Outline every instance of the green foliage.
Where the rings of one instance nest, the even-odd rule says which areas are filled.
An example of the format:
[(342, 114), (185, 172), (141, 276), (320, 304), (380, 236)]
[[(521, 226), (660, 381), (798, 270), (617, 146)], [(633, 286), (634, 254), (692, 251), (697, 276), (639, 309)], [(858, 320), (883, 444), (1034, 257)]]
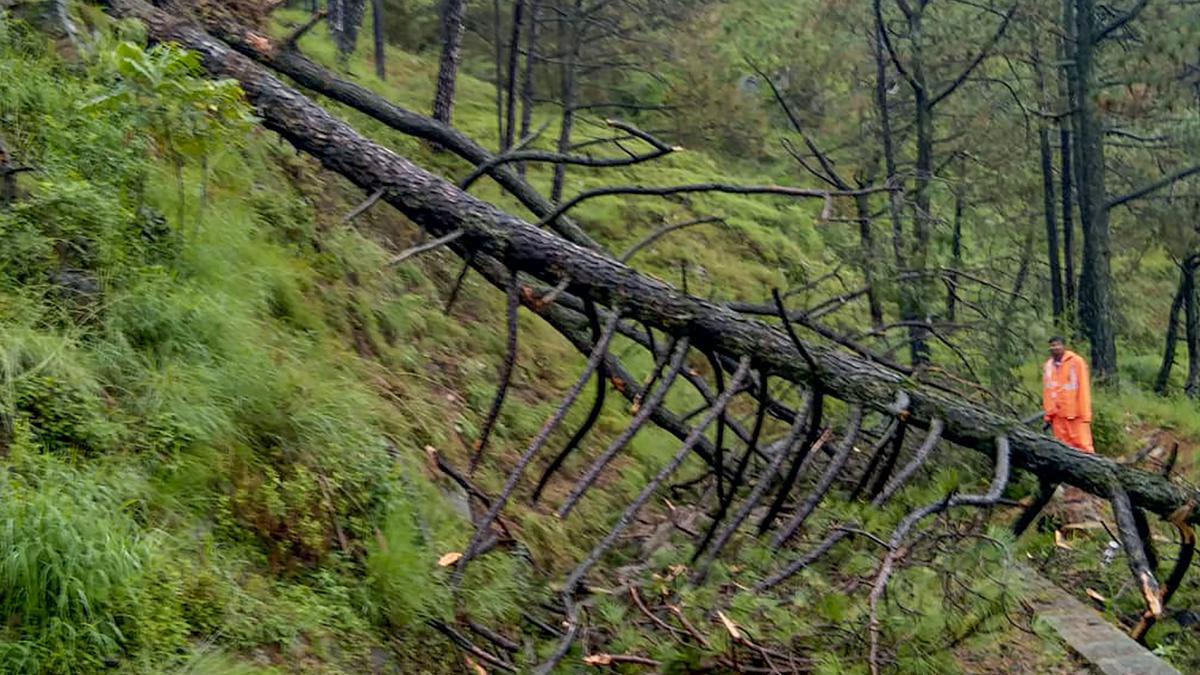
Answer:
[[(0, 610), (11, 619), (0, 636), (0, 668), (8, 672), (46, 673), (76, 671), (97, 671), (140, 637), (138, 622), (152, 619), (152, 606), (142, 606), (137, 592), (148, 563), (149, 547), (138, 535), (133, 523), (121, 510), (119, 492), (51, 462), (31, 476), (5, 470), (0, 507), (0, 546), (6, 552), (0, 564)], [(17, 437), (14, 447), (29, 440)]]

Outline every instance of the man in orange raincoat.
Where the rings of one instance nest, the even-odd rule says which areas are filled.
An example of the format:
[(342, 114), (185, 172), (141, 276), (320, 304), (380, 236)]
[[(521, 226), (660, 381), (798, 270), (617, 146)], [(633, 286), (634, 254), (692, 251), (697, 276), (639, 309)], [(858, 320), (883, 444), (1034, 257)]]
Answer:
[(1086, 453), (1094, 453), (1091, 430), (1092, 414), (1089, 368), (1081, 356), (1065, 348), (1063, 337), (1055, 336), (1049, 340), (1050, 359), (1044, 364), (1043, 383), (1043, 403), (1046, 422), (1051, 425), (1054, 436), (1065, 443)]

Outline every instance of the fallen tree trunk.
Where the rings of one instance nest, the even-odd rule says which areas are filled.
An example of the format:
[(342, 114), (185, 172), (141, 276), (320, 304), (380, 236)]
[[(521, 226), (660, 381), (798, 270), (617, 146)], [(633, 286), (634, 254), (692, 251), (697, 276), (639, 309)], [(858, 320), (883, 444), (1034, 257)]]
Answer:
[[(336, 73), (310, 60), (286, 42), (276, 42), (260, 32), (240, 24), (228, 17), (210, 14), (203, 18), (206, 31), (240, 53), (287, 76), (300, 85), (367, 114), (394, 129), (432, 143), (455, 154), (476, 166), (488, 165), (487, 174), (541, 219), (555, 211), (555, 205), (527, 182), (510, 165), (494, 163), (495, 155), (464, 133), (441, 121), (412, 111), (390, 102), (368, 89), (342, 78)], [(577, 244), (600, 250), (601, 246), (569, 219), (560, 216), (551, 226), (561, 235)]]
[(1004, 434), (1010, 441), (1014, 464), (1047, 480), (1066, 482), (1098, 495), (1111, 495), (1114, 484), (1124, 489), (1134, 505), (1166, 517), (1191, 501), (1197, 494), (1158, 475), (1122, 466), (1104, 458), (1080, 453), (1057, 441), (1023, 428), (1018, 420), (996, 414), (860, 358), (823, 345), (805, 344), (816, 368), (810, 366), (785, 333), (765, 323), (744, 317), (725, 307), (683, 293), (663, 282), (652, 279), (594, 250), (563, 240), (460, 190), (386, 148), (373, 143), (250, 60), (193, 25), (156, 10), (142, 0), (111, 0), (109, 5), (117, 14), (143, 20), (153, 40), (175, 42), (199, 53), (206, 68), (215, 75), (238, 79), (266, 126), (369, 193), (382, 190), (386, 201), (436, 236), (460, 230), (464, 233), (453, 245), (459, 253), (475, 252), (494, 257), (551, 284), (570, 278), (570, 291), (610, 306), (618, 303), (626, 315), (677, 336), (687, 336), (696, 347), (734, 357), (749, 356), (758, 371), (802, 384), (819, 380), (827, 394), (885, 412), (901, 389), (911, 398), (908, 423), (927, 428), (934, 417), (944, 421), (946, 439), (991, 455), (996, 437)]

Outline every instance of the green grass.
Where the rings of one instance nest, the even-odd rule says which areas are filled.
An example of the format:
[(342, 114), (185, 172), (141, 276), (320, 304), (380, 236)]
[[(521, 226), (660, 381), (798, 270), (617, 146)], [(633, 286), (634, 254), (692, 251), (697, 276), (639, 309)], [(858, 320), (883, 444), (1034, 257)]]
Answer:
[[(123, 673), (364, 672), (381, 652), (391, 668), (455, 672), (460, 663), (425, 622), (454, 612), (439, 556), (463, 548), (471, 527), (453, 505), (461, 496), (428, 465), (427, 446), (465, 467), (503, 355), (503, 296), (473, 275), (450, 317), (441, 311), (457, 262), (443, 252), (387, 269), (388, 254), (416, 238), (411, 222), (379, 206), (348, 228), (340, 219), (363, 195), (260, 129), (223, 137), (209, 148), (208, 204), (200, 211), (200, 166), (185, 165), (182, 193), (140, 107), (97, 109), (85, 105), (116, 81), (110, 63), (64, 64), (39, 36), (7, 22), (0, 46), (0, 115), (15, 153), (42, 171), (22, 177), (23, 196), (0, 222), (0, 440), (4, 449), (0, 540), (12, 555), (0, 561), (0, 602), (21, 619), (0, 631), (0, 671), (33, 673), (102, 671), (112, 660)], [(718, 214), (729, 224), (678, 231), (638, 255), (638, 268), (673, 282), (686, 261), (691, 291), (718, 299), (759, 297), (831, 270), (848, 232), (814, 222), (819, 204), (710, 194), (684, 202), (613, 197), (588, 203), (576, 213), (582, 225), (616, 252), (663, 223)], [(530, 557), (554, 579), (583, 554), (678, 445), (665, 432), (641, 432), (566, 524), (527, 507), (521, 492), (509, 512)], [(522, 312), (518, 372), (477, 483), (491, 494), (575, 377), (584, 359), (537, 318)], [(848, 626), (862, 619), (862, 603), (841, 603), (835, 584), (815, 569), (781, 597), (757, 603), (742, 598), (730, 611), (740, 624), (809, 644), (825, 672), (853, 670), (862, 660), (822, 645), (824, 622)], [(661, 185), (726, 180), (743, 184), (782, 182), (785, 171), (689, 148), (657, 163), (609, 172), (571, 170), (567, 194), (614, 183)], [(491, 554), (472, 566), (463, 590), (476, 619), (514, 627), (521, 610), (552, 591), (515, 550)], [(435, 59), (392, 50), (388, 81), (377, 81), (364, 54), (350, 60), (349, 75), (387, 98), (422, 111), (432, 98)], [(933, 646), (973, 617), (996, 629), (997, 616), (941, 615), (911, 626), (899, 612), (884, 617), (917, 672), (953, 667)], [(971, 472), (947, 470), (882, 514), (849, 507), (823, 512), (806, 535), (845, 516), (876, 530), (890, 528), (910, 505), (934, 499), (987, 469), (972, 454)], [(364, 132), (443, 175), (461, 179), (471, 168), (349, 110), (330, 106)], [(615, 644), (675, 663), (697, 662), (701, 655), (621, 627), (623, 605), (613, 602), (592, 611), (617, 634)], [(484, 141), (495, 136), (490, 84), (463, 76), (455, 125)], [(780, 560), (748, 536), (737, 540), (713, 578), (755, 580)], [(657, 552), (644, 581), (664, 591), (681, 590), (670, 567), (686, 562), (691, 550), (676, 543)], [(585, 451), (598, 452), (628, 419), (627, 403), (612, 394)], [(1162, 402), (1130, 391), (1139, 409), (1192, 430), (1182, 401)], [(918, 572), (901, 576), (905, 603), (931, 608), (935, 583)], [(984, 543), (952, 561), (967, 570), (1003, 568), (997, 548)], [(875, 556), (846, 546), (829, 569), (869, 575)], [(100, 289), (94, 294), (69, 293), (54, 278), (64, 268), (79, 271)], [(591, 406), (591, 386), (551, 442), (560, 448)], [(334, 65), (332, 44), (317, 30), (300, 45), (313, 58)], [(969, 586), (988, 609), (1011, 599), (985, 580)], [(474, 191), (516, 213), (524, 212), (494, 185), (482, 180)], [(711, 605), (717, 590), (706, 586), (682, 598), (688, 610)], [(669, 397), (673, 408), (691, 410), (700, 398), (682, 386)], [(586, 460), (576, 456), (565, 465), (564, 479), (575, 478)], [(546, 190), (549, 168), (532, 167), (531, 181)], [(643, 354), (626, 363), (640, 377), (651, 365)]]

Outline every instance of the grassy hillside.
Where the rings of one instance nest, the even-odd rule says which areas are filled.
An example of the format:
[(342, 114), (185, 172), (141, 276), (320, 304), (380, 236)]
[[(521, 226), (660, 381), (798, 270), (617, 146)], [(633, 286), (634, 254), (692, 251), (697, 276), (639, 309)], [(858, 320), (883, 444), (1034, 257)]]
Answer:
[[(445, 251), (390, 268), (385, 261), (419, 236), (412, 224), (380, 204), (350, 226), (341, 220), (364, 196), (255, 125), (235, 98), (190, 72), (186, 57), (168, 50), (142, 51), (136, 29), (109, 25), (99, 14), (86, 17), (104, 36), (90, 59), (65, 58), (46, 36), (14, 20), (0, 21), (0, 130), (14, 156), (38, 171), (20, 176), (21, 196), (0, 214), (0, 542), (0, 606), (11, 620), (0, 631), (0, 672), (260, 673), (462, 672), (456, 651), (427, 625), (454, 613), (439, 556), (462, 549), (470, 532), (463, 495), (431, 465), (430, 448), (466, 467), (504, 353), (503, 296), (472, 275), (449, 317), (442, 308), (459, 263)], [(592, 201), (577, 213), (586, 229), (618, 252), (663, 223), (716, 214), (727, 223), (677, 232), (639, 255), (639, 268), (675, 283), (685, 262), (691, 292), (716, 298), (759, 298), (832, 270), (850, 230), (815, 223), (820, 206), (781, 199), (707, 195), (686, 200), (616, 199)], [(521, 611), (552, 592), (526, 561), (552, 573), (576, 558), (677, 446), (663, 432), (645, 430), (567, 524), (517, 505), (511, 517), (529, 551), (504, 551), (480, 558), (463, 586), (476, 619), (499, 627), (519, 624)], [(490, 494), (576, 377), (583, 358), (536, 318), (522, 313), (516, 378), (478, 482)], [(689, 148), (652, 165), (602, 172), (571, 171), (567, 193), (611, 183), (775, 182), (777, 172)], [(735, 608), (739, 622), (819, 645), (821, 626), (862, 619), (815, 570), (801, 592), (783, 602)], [(349, 76), (400, 103), (423, 110), (432, 98), (433, 60), (390, 51), (390, 77), (378, 82), (365, 58), (348, 63)], [(942, 671), (956, 662), (932, 648), (947, 631), (1004, 623), (994, 615), (938, 616), (913, 627), (907, 656), (914, 671)], [(351, 112), (331, 106), (364, 132), (445, 175), (462, 178), (470, 167)], [(491, 85), (463, 77), (455, 124), (478, 139), (494, 135)], [(1177, 425), (1180, 435), (1200, 432), (1183, 402), (1161, 402), (1130, 389), (1122, 400), (1144, 420)], [(611, 396), (589, 447), (601, 447), (628, 420), (624, 402)], [(613, 646), (685, 661), (690, 656), (629, 630)], [(1032, 672), (1045, 672), (1063, 655), (1035, 639), (1018, 647)], [(926, 500), (963, 480), (948, 468), (904, 503)], [(968, 657), (995, 653), (1012, 635), (963, 638)], [(914, 578), (905, 597), (932, 610), (935, 578)], [(317, 31), (300, 44), (305, 53), (332, 65), (333, 46)], [(965, 550), (963, 563), (1003, 574), (1003, 555)], [(767, 550), (747, 542), (741, 556), (752, 574), (772, 563)], [(560, 444), (579, 425), (592, 399), (590, 388), (555, 439)], [(905, 510), (900, 503), (885, 514), (852, 513), (867, 525), (892, 524)], [(838, 654), (814, 652), (828, 672), (854, 671)], [(493, 185), (481, 180), (474, 192), (520, 213)], [(978, 589), (992, 609), (1013, 599), (983, 581)], [(876, 558), (860, 551), (840, 562), (865, 574)], [(621, 626), (623, 606), (603, 602), (597, 611), (613, 626)], [(688, 553), (667, 546), (655, 562), (666, 570)], [(700, 400), (679, 387), (670, 403), (682, 411)], [(714, 599), (706, 589), (684, 599), (695, 608)], [(545, 189), (550, 172), (533, 166), (531, 180)], [(139, 85), (129, 62), (156, 74)], [(189, 128), (188, 144), (167, 130)]]

